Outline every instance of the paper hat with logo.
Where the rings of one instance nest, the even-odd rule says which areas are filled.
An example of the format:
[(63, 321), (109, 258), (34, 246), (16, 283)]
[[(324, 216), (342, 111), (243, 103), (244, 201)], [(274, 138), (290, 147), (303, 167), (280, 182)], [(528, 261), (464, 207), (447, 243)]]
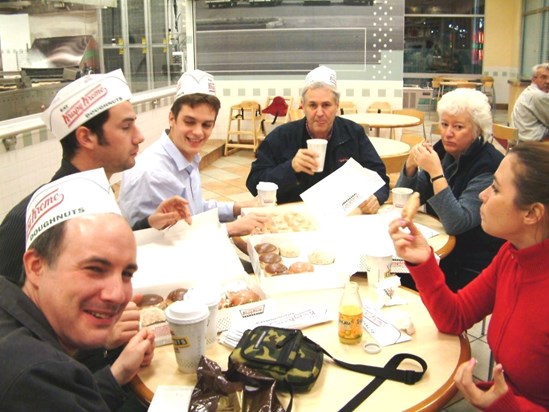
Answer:
[(50, 131), (60, 140), (90, 119), (114, 106), (130, 99), (132, 95), (122, 71), (119, 69), (106, 74), (90, 74), (73, 81), (58, 92), (47, 110), (43, 112), (42, 119)]
[(43, 233), (59, 223), (72, 219), (88, 215), (112, 213), (122, 215), (115, 198), (114, 193), (105, 174), (104, 170), (101, 168), (70, 175), (47, 184), (39, 188), (33, 195), (27, 207), (26, 214), (26, 249)]
[(178, 80), (175, 99), (178, 99), (180, 96), (198, 93), (216, 96), (214, 77), (208, 73), (197, 69), (186, 72)]
[(337, 88), (337, 77), (335, 71), (325, 66), (319, 66), (307, 74), (305, 81), (305, 85), (308, 86), (314, 83), (323, 83), (335, 89)]

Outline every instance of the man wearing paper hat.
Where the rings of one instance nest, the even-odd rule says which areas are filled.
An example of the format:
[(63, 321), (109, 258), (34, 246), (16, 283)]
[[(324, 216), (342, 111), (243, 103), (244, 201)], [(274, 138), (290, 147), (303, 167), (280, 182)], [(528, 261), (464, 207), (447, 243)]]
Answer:
[(121, 387), (129, 382), (142, 366), (150, 364), (154, 350), (154, 335), (145, 329), (137, 333), (128, 343), (112, 366), (108, 366), (94, 374), (84, 365), (73, 358), (79, 350), (104, 347), (108, 340), (112, 329), (132, 296), (131, 277), (137, 269), (135, 238), (128, 224), (121, 215), (104, 171), (97, 169), (61, 178), (38, 189), (30, 200), (27, 210), (26, 251), (23, 258), (26, 275), (22, 289), (5, 279), (0, 277), (0, 351), (5, 359), (0, 376), (0, 410), (56, 410), (63, 411), (82, 410), (105, 411), (119, 409), (127, 395)]
[[(47, 127), (61, 142), (63, 153), (61, 165), (50, 181), (81, 171), (102, 167), (109, 179), (115, 173), (125, 170), (134, 166), (140, 143), (145, 140), (136, 124), (136, 115), (129, 100), (132, 96), (121, 69), (105, 74), (93, 74), (82, 77), (67, 85), (59, 91), (42, 117)], [(32, 194), (24, 199), (9, 212), (0, 226), (0, 274), (16, 282), (20, 282), (22, 259), (25, 241), (25, 210)], [(186, 201), (179, 199), (167, 199), (163, 204), (158, 203), (154, 215), (145, 217), (140, 224), (140, 228), (152, 226), (158, 228), (174, 223), (185, 215)]]
[[(339, 108), (339, 93), (337, 89), (337, 80), (335, 71), (325, 66), (319, 66), (307, 74), (301, 96), (301, 104), (305, 115), (303, 119), (281, 125), (271, 131), (259, 148), (256, 159), (253, 163), (246, 184), (253, 196), (257, 193), (256, 186), (261, 181), (275, 182), (278, 186), (277, 198), (280, 203), (300, 201), (301, 194), (347, 162), (351, 157), (364, 167), (374, 171), (385, 181), (385, 185), (377, 191), (359, 207), (363, 213), (376, 213), (380, 206), (387, 200), (389, 193), (389, 180), (383, 163), (361, 126), (354, 122), (337, 116)], [(317, 153), (307, 148), (308, 139), (321, 139), (328, 140), (323, 172), (315, 172), (318, 166)]]
[(229, 235), (245, 235), (258, 228), (263, 228), (267, 217), (253, 214), (236, 219), (240, 214), (242, 207), (255, 205), (255, 200), (247, 203), (223, 202), (203, 199), (199, 172), (200, 152), (213, 131), (220, 106), (220, 102), (216, 95), (213, 75), (200, 70), (191, 70), (183, 74), (179, 80), (176, 91), (176, 97), (169, 114), (169, 129), (165, 130), (157, 141), (151, 145), (139, 156), (135, 167), (124, 172), (119, 197), (120, 205), (123, 215), (133, 224), (149, 214), (162, 198), (179, 195), (189, 201), (190, 211), (194, 215), (217, 207), (220, 222), (228, 222), (226, 226)]

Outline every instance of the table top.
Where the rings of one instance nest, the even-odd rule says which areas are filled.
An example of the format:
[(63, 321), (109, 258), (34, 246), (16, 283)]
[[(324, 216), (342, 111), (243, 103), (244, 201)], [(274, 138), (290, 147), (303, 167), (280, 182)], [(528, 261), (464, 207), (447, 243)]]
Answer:
[[(438, 331), (417, 293), (400, 287), (396, 294), (407, 301), (407, 305), (384, 308), (383, 312), (389, 315), (406, 311), (410, 316), (417, 331), (410, 341), (384, 347), (379, 354), (369, 354), (364, 351), (362, 344), (372, 339), (365, 332), (361, 345), (346, 345), (340, 343), (337, 336), (337, 322), (332, 321), (304, 329), (304, 334), (322, 346), (336, 358), (353, 363), (363, 363), (382, 367), (396, 353), (411, 353), (421, 357), (427, 362), (428, 368), (422, 380), (413, 386), (386, 380), (361, 406), (366, 410), (403, 411), (439, 411), (457, 392), (453, 379), (456, 368), (470, 357), (470, 346), (466, 337), (442, 334)], [(338, 410), (374, 378), (369, 376), (355, 373), (337, 366), (330, 361), (325, 361), (320, 376), (310, 392), (296, 395), (294, 399), (294, 407), (296, 411)], [(157, 347), (152, 364), (142, 370), (132, 383), (134, 389), (140, 398), (149, 403), (158, 385), (193, 385), (197, 382), (195, 374), (184, 374), (178, 371), (172, 345)], [(277, 297), (284, 307), (315, 305), (322, 301), (335, 315), (342, 292), (340, 288), (295, 293)], [(206, 347), (206, 356), (215, 361), (225, 370), (230, 349), (218, 343)], [(362, 276), (353, 276), (359, 284), (362, 298), (375, 301), (377, 295), (375, 289), (367, 287), (367, 281)], [(403, 362), (400, 368), (420, 370), (414, 362)], [(283, 403), (287, 404), (289, 397), (286, 393), (278, 393)]]
[(353, 114), (342, 115), (341, 117), (351, 120), (359, 124), (363, 125), (365, 124), (372, 128), (391, 128), (410, 127), (419, 125), (422, 123), (421, 119), (414, 116), (389, 113), (357, 113)]
[(374, 137), (369, 137), (369, 139), (372, 143), (376, 151), (381, 158), (398, 155), (402, 155), (410, 153), (410, 146), (406, 143), (396, 140), (386, 138)]

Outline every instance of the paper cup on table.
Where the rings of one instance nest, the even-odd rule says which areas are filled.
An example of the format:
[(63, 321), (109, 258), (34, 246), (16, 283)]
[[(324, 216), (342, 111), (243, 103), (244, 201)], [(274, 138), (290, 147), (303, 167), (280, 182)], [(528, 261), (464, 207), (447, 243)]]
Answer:
[(187, 301), (206, 305), (209, 311), (209, 315), (207, 323), (206, 334), (206, 344), (211, 344), (216, 342), (217, 334), (217, 316), (218, 308), (221, 298), (220, 292), (214, 288), (196, 287), (188, 290), (184, 297), (184, 301)]
[(188, 301), (177, 301), (168, 306), (165, 312), (170, 329), (175, 355), (179, 370), (184, 373), (195, 373), (198, 366), (199, 361), (205, 350), (207, 321), (209, 316), (209, 311), (206, 305)]
[(322, 172), (324, 168), (325, 158), (327, 147), (328, 140), (323, 139), (307, 139), (307, 145), (308, 149), (315, 151), (319, 156), (317, 157), (318, 165), (316, 172)]
[(276, 196), (278, 185), (274, 183), (270, 182), (259, 182), (256, 187), (258, 194), (261, 207), (262, 206), (276, 206), (276, 200), (277, 200)]
[(391, 266), (392, 262), (392, 254), (378, 256), (376, 255), (366, 255), (366, 266), (368, 285), (372, 287), (377, 287), (378, 283), (390, 275)]
[(408, 199), (411, 195), (413, 193), (413, 189), (409, 188), (401, 187), (396, 187), (398, 188), (393, 188), (392, 191), (393, 205), (398, 208), (403, 208), (405, 205)]

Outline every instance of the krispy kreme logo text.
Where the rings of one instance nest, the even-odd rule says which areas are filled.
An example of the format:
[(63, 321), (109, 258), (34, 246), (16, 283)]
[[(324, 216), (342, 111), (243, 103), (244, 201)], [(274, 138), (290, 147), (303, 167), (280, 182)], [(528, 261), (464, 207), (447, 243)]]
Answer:
[(101, 85), (97, 85), (97, 86), (89, 91), (86, 95), (81, 98), (62, 114), (63, 120), (67, 126), (70, 126), (84, 114), (89, 108), (95, 104), (102, 98), (107, 95), (107, 89)]
[(32, 230), (37, 221), (47, 213), (62, 203), (64, 199), (64, 195), (60, 193), (58, 189), (54, 189), (54, 190), (46, 194), (40, 199), (39, 199), (27, 218), (27, 235)]

